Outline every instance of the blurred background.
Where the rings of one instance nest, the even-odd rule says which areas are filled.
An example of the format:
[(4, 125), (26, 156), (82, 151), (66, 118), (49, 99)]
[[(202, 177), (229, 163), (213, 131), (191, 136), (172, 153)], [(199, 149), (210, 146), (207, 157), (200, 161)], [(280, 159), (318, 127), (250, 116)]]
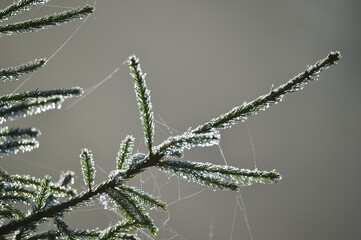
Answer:
[[(222, 131), (221, 148), (228, 164), (241, 168), (277, 169), (284, 177), (278, 184), (243, 187), (238, 193), (215, 191), (171, 177), (153, 168), (130, 183), (158, 196), (169, 203), (169, 213), (151, 212), (161, 233), (154, 239), (252, 239), (257, 240), (300, 239), (360, 239), (361, 194), (360, 189), (361, 118), (360, 101), (361, 80), (359, 75), (361, 51), (360, 2), (355, 0), (338, 1), (334, 0), (305, 1), (211, 0), (135, 0), (131, 1), (54, 0), (13, 18), (10, 22), (21, 21), (87, 4), (96, 5), (96, 11), (90, 17), (39, 32), (0, 37), (1, 68), (17, 65), (41, 57), (50, 57), (58, 50), (45, 67), (35, 73), (18, 91), (63, 88), (80, 86), (90, 93), (79, 102), (75, 99), (66, 100), (61, 110), (51, 111), (5, 124), (10, 126), (35, 127), (41, 130), (40, 147), (32, 152), (1, 158), (0, 166), (12, 174), (27, 174), (39, 177), (50, 174), (55, 182), (62, 171), (71, 170), (76, 173), (75, 185), (80, 191), (85, 187), (81, 175), (79, 155), (83, 147), (92, 149), (97, 169), (96, 183), (105, 180), (109, 172), (115, 168), (115, 158), (121, 141), (129, 133), (137, 139), (135, 145), (141, 153), (146, 151), (131, 77), (127, 66), (122, 64), (131, 53), (140, 57), (142, 71), (147, 73), (147, 84), (150, 89), (157, 126), (155, 135), (157, 144), (169, 136), (199, 125), (234, 107), (268, 92), (273, 84), (277, 87), (304, 70), (306, 66), (326, 57), (330, 51), (339, 50), (343, 57), (338, 64), (321, 73), (320, 80), (307, 85), (303, 90), (285, 97), (283, 102), (249, 118), (247, 122)], [(97, 203), (87, 208), (78, 210), (66, 217), (72, 227), (84, 228), (106, 227), (120, 218), (110, 211), (96, 210), (101, 206)], [(225, 164), (220, 149), (215, 147), (200, 148), (185, 152), (185, 160)], [(25, 76), (17, 81), (2, 83), (1, 94), (9, 94), (29, 77)], [(1, 0), (0, 7), (5, 9), (13, 0)], [(117, 68), (116, 73), (102, 84), (97, 86)], [(150, 239), (145, 233), (140, 232), (141, 239)], [(164, 127), (164, 123), (174, 130)]]

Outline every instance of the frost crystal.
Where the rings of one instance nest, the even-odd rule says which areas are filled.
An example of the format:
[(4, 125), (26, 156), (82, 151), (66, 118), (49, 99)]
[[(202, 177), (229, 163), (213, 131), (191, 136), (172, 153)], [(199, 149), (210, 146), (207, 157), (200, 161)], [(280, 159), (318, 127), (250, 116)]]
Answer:
[(105, 195), (107, 194), (102, 194), (101, 196), (100, 194), (99, 201), (105, 210), (106, 210), (110, 209), (109, 204), (109, 200), (107, 196)]

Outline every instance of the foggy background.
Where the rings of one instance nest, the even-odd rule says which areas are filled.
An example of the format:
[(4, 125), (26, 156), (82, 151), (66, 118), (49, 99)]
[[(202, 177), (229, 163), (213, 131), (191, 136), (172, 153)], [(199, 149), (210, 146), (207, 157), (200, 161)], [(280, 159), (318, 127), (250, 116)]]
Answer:
[[(163, 118), (168, 125), (181, 133), (191, 127), (195, 127), (234, 107), (268, 92), (273, 84), (277, 87), (304, 70), (306, 66), (326, 57), (330, 51), (339, 50), (343, 57), (338, 64), (321, 73), (320, 80), (307, 85), (304, 90), (286, 96), (282, 102), (230, 129), (222, 130), (221, 147), (228, 163), (239, 168), (255, 168), (255, 161), (260, 170), (276, 169), (284, 177), (278, 184), (270, 185), (255, 184), (240, 190), (247, 214), (250, 230), (255, 240), (300, 239), (361, 239), (360, 216), (361, 212), (360, 135), (361, 110), (359, 106), (361, 98), (360, 59), (361, 54), (360, 5), (356, 0), (287, 1), (199, 0), (105, 0), (96, 2), (96, 11), (86, 20), (78, 20), (40, 32), (0, 37), (1, 68), (17, 65), (37, 58), (50, 57), (71, 35), (81, 25), (80, 29), (58, 53), (41, 70), (37, 71), (19, 91), (79, 86), (87, 89), (102, 81), (119, 66), (119, 71), (80, 102), (66, 110), (76, 99), (67, 100), (60, 109), (4, 124), (10, 126), (35, 127), (41, 130), (40, 147), (32, 152), (1, 158), (0, 166), (12, 174), (27, 174), (39, 177), (49, 173), (56, 182), (61, 171), (72, 170), (77, 174), (75, 185), (80, 192), (84, 186), (80, 168), (79, 154), (84, 147), (92, 149), (97, 169), (96, 183), (106, 179), (109, 172), (115, 168), (115, 158), (121, 141), (129, 133), (136, 138), (135, 147), (144, 152), (143, 134), (131, 78), (127, 66), (122, 64), (130, 54), (135, 54), (140, 58), (142, 70), (147, 73), (147, 85), (150, 90), (156, 120)], [(169, 221), (166, 213), (151, 212), (161, 233), (155, 239), (252, 239), (237, 202), (238, 193), (207, 190), (197, 185), (171, 178), (155, 169), (150, 169), (156, 180), (156, 186), (149, 171), (130, 183), (135, 186), (142, 186), (145, 191), (158, 195), (158, 186), (163, 200), (169, 203)], [(75, 228), (104, 228), (120, 219), (110, 212), (90, 210), (99, 206), (95, 205), (84, 211), (76, 211), (70, 217), (69, 224)], [(54, 0), (48, 2), (48, 6), (36, 7), (22, 15), (12, 18), (10, 22), (23, 20), (61, 11), (73, 6), (94, 5), (94, 1), (78, 0)], [(184, 160), (224, 164), (219, 148), (199, 148), (186, 152)], [(18, 87), (28, 76), (16, 81), (2, 83), (1, 94), (8, 94)], [(158, 124), (155, 134), (157, 145), (171, 134), (167, 129)], [(13, 0), (0, 0), (0, 8), (8, 6)], [(254, 144), (255, 158), (252, 149), (251, 138)]]

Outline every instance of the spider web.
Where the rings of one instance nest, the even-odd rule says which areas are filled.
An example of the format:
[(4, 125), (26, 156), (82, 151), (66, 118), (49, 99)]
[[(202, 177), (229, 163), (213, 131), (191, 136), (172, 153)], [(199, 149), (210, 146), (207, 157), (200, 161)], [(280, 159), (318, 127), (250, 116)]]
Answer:
[[(150, 211), (151, 216), (154, 220), (156, 225), (159, 229), (159, 235), (154, 238), (145, 230), (138, 230), (138, 234), (141, 239), (193, 239), (188, 237), (172, 224), (172, 219), (176, 217), (171, 214), (173, 207), (185, 201), (189, 201), (213, 190), (194, 184), (187, 182), (174, 176), (170, 176), (154, 169), (150, 169), (135, 178), (130, 185), (136, 186), (143, 190), (152, 194), (167, 202), (169, 211), (165, 212)], [(249, 239), (253, 240), (252, 229), (249, 222), (245, 203), (241, 195), (242, 189), (237, 193), (227, 192), (223, 194), (232, 194), (234, 201), (234, 206), (228, 206), (232, 209), (233, 215), (228, 215), (232, 226), (225, 226), (230, 234), (223, 239), (239, 239), (234, 230), (241, 225), (245, 226), (248, 232)], [(112, 206), (96, 200), (91, 205), (73, 210), (72, 214), (85, 212), (92, 213), (102, 212), (111, 223), (116, 223), (120, 218), (119, 214)], [(90, 86), (85, 86), (85, 92), (83, 96), (74, 101), (64, 108), (66, 111), (72, 109), (85, 100), (94, 92), (98, 90), (105, 84), (111, 81), (122, 66), (118, 65), (105, 78)], [(66, 169), (61, 170), (38, 163), (32, 159), (27, 158), (25, 153), (20, 155), (10, 156), (4, 159), (13, 159), (26, 165), (32, 165), (43, 170), (49, 174), (52, 172), (54, 176), (59, 175)], [(90, 15), (83, 19), (78, 26), (54, 52), (47, 58), (48, 62), (53, 60), (62, 50), (68, 46), (77, 35), (82, 28), (93, 15)], [(162, 134), (164, 138), (182, 132), (174, 128), (170, 127), (159, 113), (155, 112), (157, 116), (155, 120), (156, 130)], [(213, 212), (209, 216), (207, 239), (211, 240), (215, 238), (216, 233), (217, 217)], [(34, 8), (33, 13), (44, 7), (66, 10), (72, 8), (62, 4), (61, 1), (49, 1), (47, 4)], [(38, 72), (33, 72), (21, 82), (19, 86), (14, 89), (12, 93), (21, 91), (22, 87), (26, 84), (30, 84)], [(248, 133), (252, 148), (254, 169), (257, 167), (255, 153), (254, 145), (251, 133), (251, 129), (247, 123)], [(218, 149), (221, 161), (217, 164), (229, 164), (222, 149), (221, 145), (214, 147)], [(100, 163), (96, 165), (97, 171), (97, 175), (102, 175), (105, 179), (109, 174)], [(75, 185), (79, 190), (86, 190), (82, 183), (82, 179), (78, 175)], [(144, 143), (144, 140), (140, 140), (136, 145), (138, 151)], [(96, 1), (84, 1), (80, 3), (96, 5)], [(169, 196), (166, 191), (173, 189), (173, 195)], [(52, 228), (51, 223), (45, 227), (44, 231)], [(195, 232), (198, 226), (194, 226)], [(94, 15), (93, 20), (97, 20)]]

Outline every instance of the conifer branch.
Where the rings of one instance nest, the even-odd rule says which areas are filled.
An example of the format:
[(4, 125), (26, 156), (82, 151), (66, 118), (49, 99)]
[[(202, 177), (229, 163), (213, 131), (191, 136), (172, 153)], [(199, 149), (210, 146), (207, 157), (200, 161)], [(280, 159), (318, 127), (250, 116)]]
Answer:
[(46, 59), (36, 59), (36, 60), (25, 63), (15, 67), (11, 67), (3, 69), (0, 70), (0, 79), (4, 81), (8, 80), (12, 80), (14, 78), (16, 79), (22, 75), (35, 71), (44, 66), (46, 62)]
[(140, 202), (141, 203), (146, 205), (152, 208), (156, 208), (159, 210), (166, 210), (167, 208), (166, 203), (165, 203), (151, 195), (134, 187), (132, 187), (124, 185), (120, 185), (116, 187), (120, 189), (123, 191), (125, 191)]
[(95, 172), (96, 172), (94, 164), (93, 156), (90, 150), (83, 148), (80, 156), (81, 160), (81, 164), (83, 176), (84, 181), (87, 186), (89, 191), (92, 191), (92, 188), (94, 184)]
[(137, 217), (132, 219), (137, 221), (138, 223), (142, 225), (149, 230), (150, 233), (154, 236), (157, 234), (158, 230), (156, 226), (154, 224), (148, 213), (145, 210), (143, 206), (139, 203), (137, 199), (132, 198), (132, 197), (128, 192), (120, 190), (119, 188), (115, 188), (114, 190), (124, 198), (132, 207)]
[(10, 104), (15, 104), (13, 103), (28, 101), (33, 100), (37, 98), (47, 98), (51, 97), (60, 96), (66, 99), (68, 98), (81, 96), (84, 92), (82, 88), (78, 87), (72, 87), (74, 88), (64, 89), (64, 88), (49, 90), (43, 90), (27, 91), (19, 93), (5, 95), (0, 97), (0, 106), (2, 105), (6, 106)]
[(303, 88), (308, 82), (316, 80), (319, 76), (319, 73), (337, 62), (341, 57), (340, 53), (337, 50), (336, 52), (332, 52), (324, 59), (317, 62), (313, 65), (307, 67), (304, 72), (299, 74), (290, 80), (286, 83), (275, 89), (271, 89), (269, 93), (259, 97), (256, 99), (250, 102), (234, 108), (228, 112), (206, 123), (195, 128), (192, 132), (197, 133), (202, 133), (210, 131), (212, 129), (221, 129), (230, 127), (235, 124), (239, 121), (244, 121), (250, 115), (260, 110), (264, 110), (269, 107), (270, 104), (280, 102), (283, 98), (285, 94), (291, 93)]
[(154, 118), (152, 110), (152, 105), (150, 99), (150, 91), (146, 85), (145, 78), (146, 74), (143, 74), (139, 63), (139, 59), (134, 55), (129, 57), (127, 62), (131, 71), (131, 75), (134, 81), (135, 87), (134, 87), (137, 99), (140, 114), (145, 136), (145, 141), (149, 151), (150, 155), (152, 155), (152, 149), (154, 133)]
[(157, 166), (157, 168), (170, 174), (177, 175), (175, 176), (181, 177), (193, 182), (198, 183), (207, 187), (218, 188), (222, 190), (231, 190), (235, 191), (239, 188), (235, 182), (226, 179), (216, 174), (212, 174), (202, 171), (198, 171), (194, 169), (190, 168), (182, 168), (178, 166), (174, 166), (166, 164), (165, 163), (164, 165), (162, 160)]
[(7, 120), (15, 120), (15, 119), (20, 117), (24, 117), (28, 115), (38, 114), (45, 111), (56, 108), (56, 107), (60, 108), (61, 104), (64, 100), (64, 98), (60, 96), (53, 96), (55, 97), (42, 98), (38, 98), (35, 100), (27, 102), (23, 102), (15, 104), (10, 107), (6, 108), (0, 108), (0, 124), (6, 121)]
[(34, 6), (40, 4), (45, 3), (49, 0), (21, 0), (19, 1), (14, 3), (5, 9), (0, 11), (0, 22), (9, 19), (9, 18), (18, 14), (22, 11), (30, 9), (31, 6)]
[(50, 186), (49, 187), (51, 180), (50, 176), (46, 175), (48, 176), (45, 176), (41, 183), (39, 191), (39, 193), (36, 198), (35, 203), (36, 211), (40, 211), (41, 208), (45, 205), (46, 195), (48, 194)]
[[(32, 139), (36, 138), (41, 134), (40, 131), (34, 128), (27, 128), (23, 129), (17, 128), (13, 128), (3, 127), (5, 128), (0, 128), (0, 141), (4, 139), (19, 139), (17, 138), (26, 139)], [(1, 146), (1, 142), (0, 144)]]
[(74, 234), (72, 229), (59, 217), (54, 217), (54, 222), (58, 229), (61, 233), (63, 235), (68, 239), (72, 240), (76, 240), (76, 236)]
[(134, 144), (134, 137), (133, 137), (129, 135), (121, 142), (119, 151), (117, 155), (117, 169), (120, 170), (124, 167), (123, 166), (124, 163), (129, 157), (131, 155)]
[[(3, 174), (0, 175), (0, 179), (3, 181), (11, 182), (16, 184), (25, 186), (29, 186), (29, 185), (35, 188), (41, 187), (40, 186), (43, 180), (37, 178), (25, 175), (9, 175), (3, 170), (1, 171)], [(49, 183), (50, 187), (50, 192), (63, 197), (72, 197), (76, 196), (76, 190), (74, 189), (68, 188), (61, 186), (59, 186), (51, 182)], [(3, 173), (5, 172), (7, 175)]]
[(13, 194), (26, 197), (27, 198), (33, 198), (37, 196), (37, 192), (36, 194), (35, 190), (31, 189), (26, 186), (22, 186), (18, 184), (10, 183), (6, 182), (2, 182), (1, 184), (0, 182), (1, 191), (6, 194)]
[(64, 23), (69, 22), (75, 19), (80, 18), (93, 12), (94, 11), (94, 7), (88, 5), (81, 8), (79, 7), (72, 10), (54, 14), (47, 16), (18, 23), (0, 26), (0, 34), (6, 34), (19, 33), (32, 32), (44, 29), (51, 26), (55, 26)]
[(112, 179), (104, 182), (98, 185), (93, 191), (89, 191), (83, 192), (61, 203), (55, 204), (23, 218), (18, 220), (14, 220), (5, 225), (0, 226), (0, 236), (8, 234), (13, 232), (19, 229), (32, 223), (36, 223), (40, 221), (45, 218), (53, 217), (60, 213), (64, 212), (81, 204), (87, 201), (93, 197), (103, 193), (108, 189), (114, 187), (116, 183), (116, 179)]
[(124, 232), (127, 232), (136, 230), (138, 228), (142, 228), (142, 226), (138, 223), (135, 221), (129, 221), (123, 222), (125, 221), (119, 221), (118, 223), (113, 226), (108, 227), (108, 228), (103, 230), (98, 239), (99, 240), (117, 239), (118, 238), (122, 239)]
[(39, 143), (37, 140), (27, 139), (21, 139), (19, 140), (12, 140), (4, 141), (0, 142), (0, 155), (3, 155), (16, 154), (19, 152), (27, 152), (39, 147)]
[(9, 129), (8, 127), (3, 127), (5, 128), (0, 128), (0, 155), (2, 154), (4, 155), (15, 154), (20, 151), (22, 152), (29, 151), (39, 146), (39, 142), (35, 139), (40, 135), (40, 131), (34, 128), (21, 129), (17, 128), (17, 129), (13, 128)]
[(181, 157), (184, 149), (191, 149), (189, 148), (200, 146), (200, 147), (211, 146), (218, 144), (220, 140), (220, 135), (218, 131), (210, 131), (205, 133), (199, 133), (185, 132), (184, 134), (170, 137), (161, 144), (156, 147), (155, 155), (159, 155), (160, 158), (165, 156), (172, 157)]
[(116, 203), (121, 214), (122, 213), (128, 219), (134, 221), (139, 224), (146, 228), (154, 235), (156, 234), (158, 230), (154, 225), (153, 221), (152, 221), (142, 205), (127, 192), (123, 190), (118, 188), (113, 188), (115, 189), (108, 189), (107, 192), (108, 196)]
[(160, 162), (157, 167), (165, 170), (172, 169), (183, 169), (191, 171), (202, 172), (206, 174), (210, 174), (224, 179), (228, 179), (237, 184), (247, 184), (251, 182), (251, 181), (259, 183), (275, 183), (282, 179), (281, 175), (274, 170), (270, 171), (260, 171), (257, 169), (253, 170), (245, 169), (239, 169), (231, 166), (225, 165), (217, 165), (209, 163), (194, 162), (184, 161), (178, 161), (166, 160)]
[(107, 189), (106, 192), (108, 196), (112, 199), (117, 206), (117, 208), (118, 212), (128, 219), (137, 222), (139, 222), (138, 216), (134, 209), (134, 208), (130, 202), (125, 199), (123, 195), (119, 192), (121, 191), (117, 191), (114, 189)]
[(1, 189), (0, 194), (0, 201), (5, 203), (18, 202), (29, 204), (32, 202), (32, 197), (34, 197), (34, 192), (21, 186), (18, 186), (13, 184), (9, 184), (1, 183), (0, 185)]
[(127, 158), (123, 166), (123, 169), (127, 169), (126, 173), (131, 171), (134, 170), (135, 173), (139, 173), (137, 171), (143, 168), (144, 168), (145, 162), (149, 160), (149, 158), (146, 154), (142, 153), (135, 153), (137, 154), (133, 154), (128, 160)]
[[(76, 230), (72, 230), (59, 218), (59, 214), (81, 205), (105, 192), (115, 202), (120, 212), (134, 224), (134, 228), (147, 228), (153, 235), (157, 233), (157, 229), (142, 205), (146, 205), (160, 209), (165, 209), (165, 204), (152, 196), (137, 189), (123, 185), (128, 180), (151, 166), (156, 166), (162, 170), (212, 188), (238, 190), (238, 184), (247, 184), (252, 181), (262, 183), (273, 183), (282, 178), (275, 170), (269, 171), (249, 170), (207, 163), (174, 161), (162, 159), (166, 157), (180, 156), (184, 149), (199, 146), (211, 146), (218, 143), (220, 139), (219, 132), (213, 129), (221, 128), (222, 124), (227, 126), (238, 116), (229, 114), (229, 118), (220, 117), (207, 127), (202, 127), (198, 130), (188, 131), (183, 134), (169, 138), (160, 145), (156, 147), (153, 154), (136, 153), (131, 156), (131, 144), (134, 140), (128, 136), (123, 142), (117, 160), (121, 159), (117, 166), (122, 165), (112, 174), (108, 180), (94, 187), (94, 175), (95, 171), (94, 164), (90, 151), (85, 148), (81, 155), (84, 180), (88, 187), (88, 191), (83, 192), (61, 203), (49, 205), (30, 215), (12, 221), (5, 225), (0, 227), (0, 235), (7, 234), (19, 229), (22, 237), (30, 227), (35, 226), (46, 218), (58, 218), (59, 231), (48, 232), (48, 235), (53, 234), (65, 234), (69, 237), (75, 236)], [(133, 228), (125, 228), (121, 223), (101, 232), (94, 232), (94, 236), (105, 236), (110, 234), (122, 239), (135, 239), (135, 236), (123, 233)], [(286, 85), (270, 92), (277, 95), (280, 91), (287, 92), (295, 91), (296, 87)], [(0, 178), (4, 179), (9, 182), (14, 181), (15, 177), (9, 175), (4, 171), (0, 169)], [(328, 65), (321, 61), (314, 66), (324, 68)], [(313, 66), (304, 71), (314, 76)], [(20, 176), (21, 181), (25, 183), (29, 182), (26, 177)], [(10, 216), (7, 212), (3, 209), (4, 216)], [(36, 185), (40, 186), (42, 181), (38, 180)], [(87, 234), (78, 232), (82, 237)], [(143, 121), (149, 125), (149, 121)], [(49, 184), (51, 190), (53, 185)]]
[(19, 209), (6, 202), (2, 201), (0, 203), (0, 220), (5, 219), (17, 218), (21, 218), (25, 217), (25, 214)]

